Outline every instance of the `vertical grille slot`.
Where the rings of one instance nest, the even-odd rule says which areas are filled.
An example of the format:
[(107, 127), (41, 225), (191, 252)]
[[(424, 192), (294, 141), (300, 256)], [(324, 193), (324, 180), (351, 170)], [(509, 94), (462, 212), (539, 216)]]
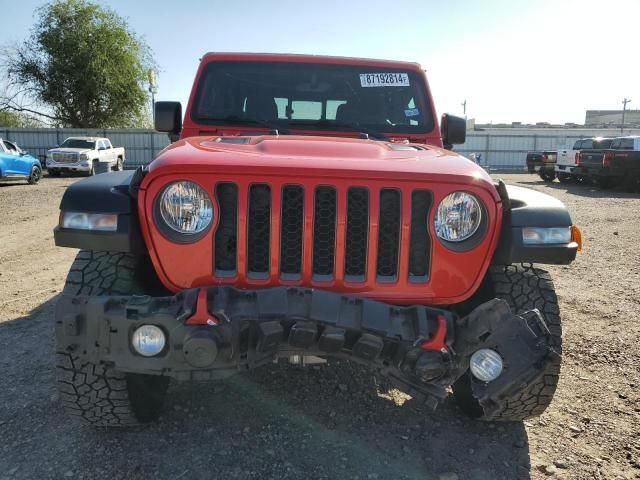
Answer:
[(219, 209), (219, 221), (214, 240), (215, 244), (214, 253), (215, 257), (214, 264), (216, 276), (231, 276), (235, 275), (237, 267), (237, 224), (238, 202), (238, 192), (237, 185), (232, 183), (219, 183), (216, 188), (216, 197)]
[(304, 191), (301, 185), (285, 185), (282, 190), (281, 223), (280, 248), (280, 268), (281, 276), (286, 279), (299, 279), (302, 271), (303, 239), (304, 211)]
[(249, 190), (248, 220), (247, 251), (247, 269), (249, 277), (258, 278), (265, 278), (269, 275), (270, 252), (271, 199), (271, 187), (265, 184), (253, 184)]
[(378, 248), (377, 261), (377, 275), (379, 281), (393, 281), (397, 278), (401, 216), (401, 199), (399, 190), (386, 188), (380, 191), (379, 220)]
[(431, 242), (428, 230), (428, 219), (432, 201), (431, 192), (424, 190), (416, 190), (412, 192), (410, 240), (409, 245), (409, 280), (412, 282), (427, 282), (431, 251)]
[(348, 189), (347, 196), (346, 234), (345, 247), (345, 279), (348, 281), (361, 281), (365, 279), (368, 248), (369, 212), (369, 193), (367, 189), (363, 187), (353, 187)]
[(321, 280), (328, 280), (333, 277), (335, 253), (336, 219), (336, 191), (334, 187), (326, 186), (316, 187), (314, 202), (313, 268), (313, 274), (316, 279)]

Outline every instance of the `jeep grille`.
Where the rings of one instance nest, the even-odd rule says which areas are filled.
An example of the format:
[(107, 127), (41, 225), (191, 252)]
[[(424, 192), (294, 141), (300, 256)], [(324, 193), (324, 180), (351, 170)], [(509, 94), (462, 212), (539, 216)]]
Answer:
[[(410, 205), (402, 205), (403, 194), (399, 188), (387, 187), (377, 189), (374, 198), (368, 188), (357, 186), (348, 187), (341, 198), (336, 186), (287, 184), (277, 189), (266, 183), (255, 183), (244, 189), (244, 197), (235, 183), (227, 182), (216, 185), (215, 192), (219, 212), (218, 225), (214, 237), (214, 277), (235, 277), (239, 264), (245, 264), (247, 277), (253, 279), (269, 279), (275, 272), (283, 280), (295, 281), (309, 277), (315, 282), (340, 280), (346, 283), (364, 282), (371, 268), (378, 283), (391, 283), (397, 281), (400, 271), (407, 271), (406, 282), (427, 282), (430, 264), (431, 242), (428, 230), (428, 220), (432, 202), (431, 191), (418, 189), (411, 192)], [(243, 262), (238, 261), (238, 238), (245, 238), (246, 244), (240, 253), (247, 252)], [(402, 224), (410, 225), (409, 231), (402, 234)], [(337, 243), (341, 237), (344, 247), (340, 249)], [(238, 235), (240, 228), (245, 228), (245, 235)], [(403, 259), (407, 264), (404, 270), (400, 266)], [(339, 212), (341, 207), (345, 212), (342, 220)], [(305, 256), (310, 256), (310, 262), (305, 263)], [(375, 249), (374, 256), (370, 256), (370, 249)]]

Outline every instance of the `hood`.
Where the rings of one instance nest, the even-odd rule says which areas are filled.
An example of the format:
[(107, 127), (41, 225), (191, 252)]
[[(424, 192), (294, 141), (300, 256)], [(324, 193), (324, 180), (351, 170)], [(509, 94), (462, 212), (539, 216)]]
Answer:
[(473, 162), (453, 152), (429, 145), (404, 143), (392, 143), (380, 141), (345, 138), (310, 136), (281, 136), (232, 137), (192, 137), (176, 142), (168, 147), (150, 164), (149, 169), (156, 176), (165, 173), (174, 174), (187, 171), (209, 173), (213, 170), (244, 173), (250, 171), (276, 175), (371, 179), (377, 178), (464, 183), (488, 183), (493, 187), (491, 178), (483, 169)]
[(83, 148), (66, 148), (68, 147), (62, 148), (61, 149), (60, 147), (49, 150), (48, 153), (85, 153), (91, 151), (91, 149)]

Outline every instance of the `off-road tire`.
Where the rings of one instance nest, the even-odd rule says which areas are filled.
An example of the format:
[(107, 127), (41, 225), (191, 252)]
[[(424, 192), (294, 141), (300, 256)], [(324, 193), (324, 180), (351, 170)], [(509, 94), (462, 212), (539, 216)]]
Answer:
[(35, 164), (32, 168), (28, 178), (27, 179), (28, 184), (31, 185), (37, 184), (40, 179), (42, 175), (42, 171), (41, 168), (36, 165)]
[[(111, 366), (83, 361), (75, 352), (63, 350), (59, 345), (56, 352), (56, 371), (61, 400), (68, 413), (80, 417), (83, 423), (103, 427), (126, 427), (154, 420), (160, 413), (169, 381), (168, 377), (125, 373), (114, 370)], [(71, 267), (65, 283), (63, 294), (74, 296), (79, 295), (124, 295), (154, 293), (161, 288), (147, 259), (118, 252), (102, 252), (80, 251)]]
[(551, 402), (558, 382), (561, 363), (561, 323), (556, 293), (549, 273), (528, 264), (521, 265), (496, 266), (490, 268), (481, 287), (480, 296), (485, 297), (477, 301), (485, 301), (491, 298), (504, 298), (514, 313), (521, 313), (536, 308), (541, 312), (550, 332), (550, 346), (552, 351), (542, 364), (540, 374), (536, 380), (509, 398), (504, 399), (501, 409), (489, 418), (472, 394), (471, 387), (472, 380), (468, 372), (452, 386), (455, 400), (465, 413), (474, 418), (493, 421), (519, 421), (542, 414)]

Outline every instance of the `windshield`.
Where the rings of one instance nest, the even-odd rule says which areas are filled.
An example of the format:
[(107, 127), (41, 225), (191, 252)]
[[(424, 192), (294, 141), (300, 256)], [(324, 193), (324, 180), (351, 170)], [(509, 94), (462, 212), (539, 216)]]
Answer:
[(231, 122), (235, 125), (245, 123), (249, 125), (266, 122), (275, 128), (322, 128), (339, 130), (343, 127), (357, 126), (374, 131), (385, 132), (424, 133), (434, 129), (425, 83), (416, 71), (364, 66), (261, 62), (212, 62), (205, 67), (197, 88), (191, 115), (193, 120), (199, 123), (222, 124)]
[(94, 149), (95, 143), (94, 141), (90, 141), (79, 139), (75, 139), (69, 138), (64, 141), (60, 146), (62, 148), (75, 148)]

